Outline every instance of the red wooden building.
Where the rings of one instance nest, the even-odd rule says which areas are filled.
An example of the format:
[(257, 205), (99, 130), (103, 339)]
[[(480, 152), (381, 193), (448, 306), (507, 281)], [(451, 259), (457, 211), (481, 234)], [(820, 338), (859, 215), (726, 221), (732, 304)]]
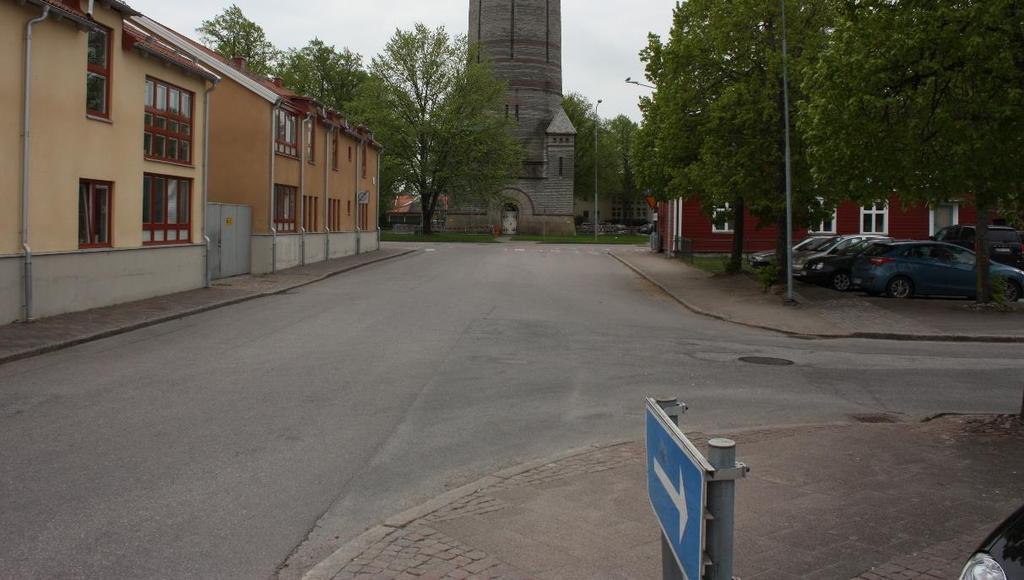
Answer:
[[(794, 228), (794, 242), (811, 235), (885, 234), (898, 239), (926, 239), (943, 227), (960, 223), (973, 224), (976, 218), (974, 206), (954, 202), (933, 206), (905, 204), (895, 195), (887, 204), (865, 207), (849, 201), (841, 203), (831, 218), (810, 229)], [(734, 233), (732, 221), (714, 220), (703, 212), (699, 198), (658, 202), (658, 233), (662, 251), (674, 252), (673, 240), (684, 239), (692, 241), (692, 252), (697, 253), (731, 253)], [(756, 218), (747, 213), (745, 219), (744, 253), (774, 249), (777, 237), (777, 230), (774, 224), (761, 225)]]

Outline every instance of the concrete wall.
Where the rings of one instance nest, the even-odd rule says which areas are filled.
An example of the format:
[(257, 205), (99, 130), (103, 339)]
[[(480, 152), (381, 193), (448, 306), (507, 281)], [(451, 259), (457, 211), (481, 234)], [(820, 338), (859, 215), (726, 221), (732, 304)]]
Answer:
[(353, 232), (347, 232), (345, 233), (334, 233), (330, 234), (330, 243), (331, 259), (339, 258), (354, 255), (356, 252), (356, 241), (357, 235)]
[[(198, 245), (148, 247), (140, 249), (111, 250), (35, 255), (34, 260), (34, 306), (36, 318), (113, 305), (197, 288), (203, 285), (203, 247)], [(0, 323), (12, 322), (20, 317), (22, 294), (19, 282), (22, 261), (20, 257), (0, 257)]]
[(360, 232), (360, 253), (366, 253), (379, 250), (380, 249), (379, 245), (377, 231), (371, 232)]
[(305, 262), (308, 264), (325, 261), (326, 257), (326, 246), (327, 234), (313, 234), (307, 233), (305, 237)]

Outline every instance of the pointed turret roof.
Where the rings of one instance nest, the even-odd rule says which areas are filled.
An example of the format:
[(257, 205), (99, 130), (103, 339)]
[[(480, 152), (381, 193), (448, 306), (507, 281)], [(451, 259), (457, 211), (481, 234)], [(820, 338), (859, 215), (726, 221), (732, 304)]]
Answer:
[(547, 134), (564, 135), (576, 135), (577, 132), (573, 124), (562, 106), (558, 106), (554, 117), (546, 131)]

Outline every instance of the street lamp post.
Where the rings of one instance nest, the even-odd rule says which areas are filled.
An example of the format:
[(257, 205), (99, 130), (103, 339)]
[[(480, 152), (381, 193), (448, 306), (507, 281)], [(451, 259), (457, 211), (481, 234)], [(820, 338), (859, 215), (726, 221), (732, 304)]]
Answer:
[(595, 106), (595, 131), (593, 161), (594, 159), (594, 174), (595, 178), (594, 189), (594, 234), (595, 242), (597, 241), (599, 229), (598, 210), (598, 139), (600, 124), (600, 118), (597, 113), (599, 107), (604, 101), (599, 99)]
[(627, 77), (625, 80), (626, 83), (635, 85), (647, 88), (656, 90), (657, 87), (647, 84), (636, 81), (631, 79), (631, 77)]
[(781, 0), (782, 50), (785, 138), (786, 204), (786, 303), (791, 304), (795, 303), (793, 272), (793, 229), (792, 168), (790, 138), (790, 113), (788, 81), (788, 55), (785, 0)]

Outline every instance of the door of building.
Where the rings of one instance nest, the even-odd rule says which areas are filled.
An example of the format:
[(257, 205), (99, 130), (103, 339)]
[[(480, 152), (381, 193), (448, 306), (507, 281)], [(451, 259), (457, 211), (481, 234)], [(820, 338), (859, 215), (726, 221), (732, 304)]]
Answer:
[(506, 235), (514, 235), (517, 233), (518, 225), (518, 208), (513, 204), (506, 204), (503, 211), (502, 222), (502, 233)]
[(218, 279), (250, 273), (251, 233), (252, 229), (251, 208), (247, 206), (211, 203), (207, 210), (207, 227), (210, 240), (210, 255), (209, 264), (211, 279)]

